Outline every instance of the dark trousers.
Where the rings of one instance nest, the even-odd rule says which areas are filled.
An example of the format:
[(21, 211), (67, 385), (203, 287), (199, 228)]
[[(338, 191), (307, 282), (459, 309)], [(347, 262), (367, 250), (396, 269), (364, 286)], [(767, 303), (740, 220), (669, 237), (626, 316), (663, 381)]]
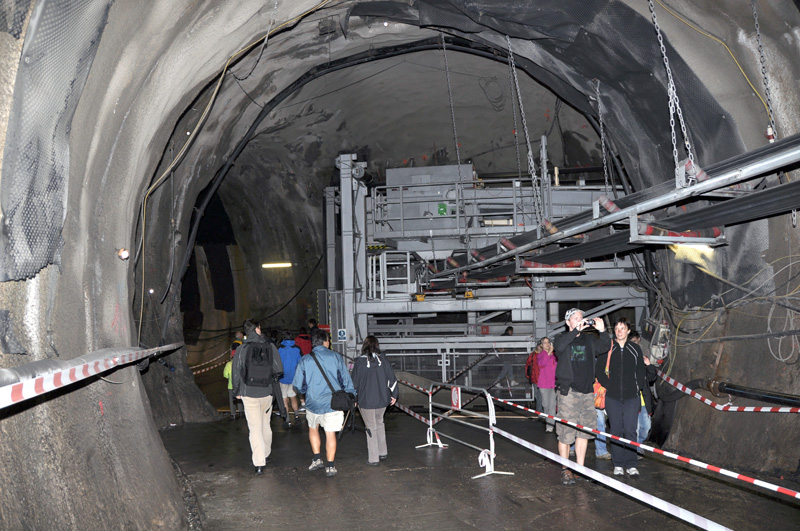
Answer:
[[(640, 408), (640, 400), (638, 396), (634, 398), (625, 400), (617, 400), (606, 396), (605, 405), (610, 427), (608, 432), (614, 435), (636, 442), (638, 422), (638, 416)], [(615, 467), (631, 468), (637, 465), (637, 452), (629, 446), (612, 440), (608, 440), (612, 461)]]

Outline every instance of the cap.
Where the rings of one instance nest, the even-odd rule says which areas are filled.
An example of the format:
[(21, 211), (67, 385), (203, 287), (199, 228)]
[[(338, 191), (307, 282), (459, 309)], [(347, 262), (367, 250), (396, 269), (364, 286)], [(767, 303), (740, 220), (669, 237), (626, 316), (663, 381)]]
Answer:
[(577, 312), (583, 313), (583, 311), (578, 308), (571, 308), (565, 313), (565, 317), (564, 320), (567, 321)]

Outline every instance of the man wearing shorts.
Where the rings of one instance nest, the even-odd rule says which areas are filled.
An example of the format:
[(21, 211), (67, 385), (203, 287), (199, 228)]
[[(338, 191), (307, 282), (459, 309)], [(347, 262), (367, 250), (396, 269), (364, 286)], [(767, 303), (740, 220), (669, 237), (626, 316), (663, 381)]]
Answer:
[(287, 332), (279, 350), (279, 354), (283, 365), (284, 373), (284, 377), (279, 380), (281, 390), (286, 411), (286, 418), (283, 424), (283, 429), (288, 429), (292, 426), (289, 417), (289, 408), (290, 402), (294, 413), (295, 426), (299, 426), (299, 410), (298, 399), (292, 384), (296, 370), (296, 368), (301, 356), (301, 350), (295, 344), (295, 342)]
[[(565, 313), (565, 320), (568, 330), (555, 338), (553, 342), (558, 361), (556, 372), (556, 387), (559, 391), (557, 403), (559, 417), (584, 426), (594, 426), (596, 422), (593, 391), (595, 359), (601, 354), (608, 351), (611, 345), (611, 337), (605, 331), (605, 324), (601, 318), (584, 320), (582, 310), (573, 307)], [(576, 463), (583, 466), (589, 439), (593, 438), (592, 434), (558, 423), (556, 427), (559, 455), (565, 459), (569, 459), (569, 447), (575, 443)], [(568, 468), (563, 467), (561, 480), (563, 484), (570, 485), (575, 483), (574, 475)], [(589, 326), (594, 326), (599, 335), (581, 333)]]
[[(334, 459), (337, 447), (336, 433), (342, 429), (344, 421), (344, 412), (333, 410), (330, 405), (332, 392), (314, 359), (319, 362), (335, 390), (343, 389), (355, 395), (356, 392), (343, 358), (339, 353), (330, 350), (330, 341), (327, 331), (315, 327), (311, 334), (312, 354), (300, 358), (292, 384), (295, 388), (306, 396), (306, 418), (309, 428), (309, 439), (313, 455), (309, 470), (314, 471), (324, 468), (328, 477), (337, 475)], [(320, 426), (324, 429), (326, 438), (326, 462), (322, 461), (321, 450)]]

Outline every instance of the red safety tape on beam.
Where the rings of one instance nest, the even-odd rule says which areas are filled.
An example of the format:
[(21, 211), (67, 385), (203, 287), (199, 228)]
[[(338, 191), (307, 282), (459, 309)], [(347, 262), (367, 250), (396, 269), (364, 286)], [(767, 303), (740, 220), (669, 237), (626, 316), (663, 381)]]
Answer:
[(729, 528), (697, 514), (640, 490), (632, 486), (588, 468), (531, 443), (495, 426), (492, 431), (545, 457), (609, 487), (628, 496), (675, 517), (690, 523), (702, 529), (711, 530), (725, 530)]
[(10, 406), (31, 398), (45, 394), (55, 389), (104, 372), (127, 362), (122, 360), (134, 361), (162, 351), (180, 347), (182, 344), (172, 344), (162, 347), (139, 351), (119, 356), (113, 355), (103, 359), (86, 363), (82, 365), (58, 371), (20, 382), (0, 387), (0, 409)]
[(658, 375), (665, 381), (677, 389), (685, 393), (718, 410), (734, 412), (758, 412), (781, 413), (800, 413), (800, 407), (744, 407), (738, 406), (722, 405), (711, 400), (690, 389), (676, 380), (668, 376), (659, 370), (657, 370)]
[(603, 432), (557, 417), (549, 415), (503, 399), (493, 397), (493, 400), (516, 408), (533, 413), (541, 417), (552, 419), (557, 422), (599, 435), (603, 435), (608, 439), (613, 439), (632, 446), (645, 450), (701, 468), (715, 472), (728, 477), (750, 483), (769, 490), (800, 499), (800, 493), (792, 490), (725, 469), (718, 467), (693, 459), (687, 458), (671, 452), (666, 451), (620, 437)]

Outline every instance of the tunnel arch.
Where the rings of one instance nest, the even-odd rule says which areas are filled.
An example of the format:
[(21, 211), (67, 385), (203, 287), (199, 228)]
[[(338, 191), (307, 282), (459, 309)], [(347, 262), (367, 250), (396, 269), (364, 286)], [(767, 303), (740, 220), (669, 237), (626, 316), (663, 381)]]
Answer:
[[(175, 148), (197, 122), (219, 70), (229, 56), (262, 35), (271, 18), (289, 20), (313, 4), (300, 1), (274, 10), (260, 2), (242, 2), (233, 7), (209, 1), (162, 3), (143, 15), (135, 2), (113, 2), (96, 57), (77, 105), (70, 141), (71, 154), (60, 266), (51, 265), (19, 286), (2, 285), (2, 294), (16, 315), (27, 316), (28, 324), (15, 326), (33, 358), (70, 356), (107, 346), (135, 344), (141, 288), (146, 286), (132, 262), (119, 262), (114, 251), (119, 247), (135, 248), (139, 210), (144, 191), (167, 166), (170, 142)], [(3, 420), (2, 430), (12, 449), (43, 433), (66, 433), (72, 423), (90, 430), (89, 442), (98, 442), (105, 452), (96, 469), (114, 480), (101, 481), (96, 488), (100, 498), (115, 490), (117, 481), (140, 485), (155, 481), (154, 498), (165, 500), (154, 512), (170, 513), (178, 504), (174, 480), (164, 476), (166, 457), (161, 449), (117, 447), (117, 441), (133, 433), (141, 446), (159, 446), (154, 429), (173, 423), (208, 419), (213, 415), (195, 388), (185, 362), (185, 351), (168, 357), (166, 365), (154, 364), (142, 378), (148, 393), (132, 384), (121, 390), (102, 380), (54, 404), (56, 415), (37, 407)], [(380, 12), (386, 6), (359, 3), (362, 15), (347, 13), (355, 3), (340, 4), (312, 14), (273, 39), (256, 67), (252, 81), (273, 99), (298, 77), (298, 64), (330, 64), (330, 54), (369, 55), (370, 41), (379, 49), (412, 40), (436, 39), (441, 29), (456, 43), (476, 42), (481, 50), (505, 50), (498, 11), (518, 2), (494, 2), (488, 7), (453, 1), (395, 5), (400, 11)], [(147, 215), (154, 228), (145, 244), (151, 266), (146, 278), (163, 278), (173, 236), (180, 254), (185, 250), (194, 203), (262, 110), (227, 77), (213, 110), (171, 178), (177, 185), (175, 202), (164, 187), (157, 190)], [(675, 66), (684, 58), (679, 84), (694, 80), (715, 104), (714, 111), (725, 129), (699, 141), (703, 162), (713, 162), (761, 144), (764, 113), (739, 86), (724, 64), (714, 76), (702, 76), (712, 60), (704, 56), (689, 30), (676, 29), (679, 23), (662, 14)], [(646, 187), (671, 174), (663, 73), (655, 69), (653, 89), (633, 100), (635, 80), (609, 93), (606, 107), (619, 113), (607, 122), (609, 136), (635, 188)], [(594, 116), (588, 74), (579, 76), (555, 60), (561, 41), (548, 51), (545, 27), (533, 33), (522, 23), (514, 25), (514, 46), (519, 65), (541, 80), (546, 74), (562, 81), (561, 93), (578, 110)], [(320, 222), (319, 197), (308, 189), (326, 185), (331, 175), (332, 160), (311, 173), (272, 171), (301, 182), (293, 197), (304, 204), (292, 212), (310, 234), (305, 241), (311, 249), (322, 248), (321, 238), (313, 232)], [(8, 459), (8, 469), (23, 474), (18, 464), (23, 457), (51, 459), (50, 475), (64, 473), (69, 479), (52, 489), (79, 484), (87, 474), (82, 466), (64, 464), (66, 454), (82, 465), (92, 460), (88, 450), (61, 443), (55, 448), (30, 448)], [(144, 307), (144, 344), (183, 337), (180, 313), (155, 304)], [(761, 23), (772, 30), (776, 64), (785, 65), (797, 48), (795, 33), (782, 27), (782, 20), (797, 20), (797, 12), (785, 7), (770, 7)], [(223, 198), (229, 211), (235, 211), (235, 200), (258, 188), (254, 173), (274, 169), (259, 165), (255, 154), (235, 162)], [(795, 236), (771, 220), (743, 229), (743, 237), (757, 241), (756, 254), (779, 255)], [(61, 492), (38, 491), (27, 481), (20, 490), (42, 500), (42, 514), (54, 514), (65, 507), (97, 517), (99, 509), (67, 501)], [(739, 24), (726, 32), (736, 40), (735, 50), (747, 57), (751, 75), (758, 69), (746, 16), (734, 10), (723, 14)], [(695, 440), (699, 449), (712, 438), (701, 426), (719, 423), (701, 414), (678, 429), (675, 436)], [(787, 122), (798, 107), (796, 90), (781, 85), (779, 124), (788, 134), (795, 126)], [(719, 7), (700, 8), (684, 1), (680, 8), (716, 28), (726, 28)], [(105, 425), (94, 413), (106, 392), (116, 394), (104, 404), (123, 412), (130, 402), (135, 413)], [(445, 6), (451, 17), (429, 26), (420, 22), (425, 10)], [(792, 424), (758, 423), (786, 433), (771, 435), (770, 443), (791, 442)], [(614, 8), (630, 14), (644, 27), (648, 15), (640, 7), (613, 1)], [(744, 442), (733, 449), (713, 449), (720, 462), (747, 454)], [(707, 284), (675, 265), (676, 285)], [(593, 23), (610, 26), (611, 12), (580, 13)], [(541, 6), (541, 10), (567, 11), (581, 2), (558, 2)], [(703, 352), (680, 369), (687, 374), (706, 364)], [(336, 23), (335, 37), (319, 32), (319, 23), (332, 17)], [(779, 452), (767, 466), (784, 469), (792, 458)], [(702, 129), (700, 111), (689, 113), (690, 130)], [(147, 501), (127, 501), (137, 514), (147, 514)], [(285, 282), (296, 289), (309, 272), (305, 270)], [(777, 380), (786, 389), (796, 388), (789, 371)], [(283, 225), (265, 235), (277, 240), (289, 232)], [(3, 500), (4, 508), (27, 514), (15, 501)], [(239, 61), (246, 73), (257, 48)], [(753, 371), (752, 363), (730, 371), (734, 376)], [(124, 521), (122, 509), (108, 514), (109, 522)], [(274, 200), (253, 191), (249, 198), (255, 203)], [(10, 366), (27, 360), (17, 355), (2, 360)], [(122, 371), (125, 380), (138, 381), (133, 368)], [(612, 32), (623, 43), (626, 26)], [(130, 472), (144, 461), (152, 462), (139, 473)], [(592, 51), (611, 53), (612, 43)], [(581, 67), (592, 67), (590, 52)], [(787, 71), (796, 73), (797, 66), (788, 61)], [(166, 323), (166, 335), (154, 324)], [(580, 38), (594, 43), (584, 30)], [(12, 179), (3, 173), (4, 186)]]

